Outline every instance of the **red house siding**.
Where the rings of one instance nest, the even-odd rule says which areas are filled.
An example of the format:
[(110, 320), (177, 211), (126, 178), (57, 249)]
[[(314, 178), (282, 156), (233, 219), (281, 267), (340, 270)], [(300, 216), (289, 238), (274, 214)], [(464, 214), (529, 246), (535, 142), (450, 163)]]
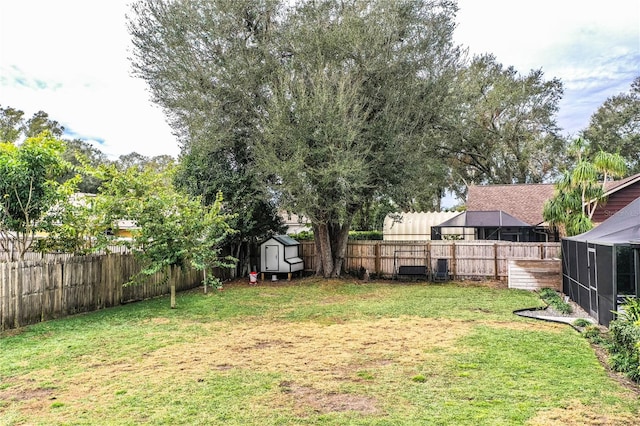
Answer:
[(630, 185), (615, 192), (608, 197), (606, 204), (599, 206), (596, 210), (592, 219), (594, 223), (600, 223), (607, 219), (621, 209), (629, 204), (636, 199), (640, 197), (640, 182), (635, 183)]

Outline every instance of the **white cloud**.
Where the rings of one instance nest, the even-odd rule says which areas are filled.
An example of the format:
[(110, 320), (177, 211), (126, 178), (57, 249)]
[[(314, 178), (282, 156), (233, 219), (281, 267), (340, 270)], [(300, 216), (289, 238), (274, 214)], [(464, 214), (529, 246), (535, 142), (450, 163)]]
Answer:
[(542, 69), (547, 79), (556, 77), (562, 80), (565, 90), (564, 97), (560, 103), (559, 124), (570, 134), (575, 134), (586, 126), (590, 117), (607, 98), (629, 90), (631, 81), (640, 74), (640, 2), (636, 0), (539, 0), (535, 2), (523, 2), (508, 0), (459, 0), (458, 26), (455, 35), (457, 42), (469, 47), (472, 54), (493, 53), (504, 66), (514, 66), (521, 74), (533, 69)]
[(132, 78), (128, 58), (129, 36), (126, 29), (127, 0), (112, 0), (100, 2), (61, 0), (56, 1), (38, 0), (23, 0), (19, 2), (0, 2), (1, 53), (0, 58), (0, 104), (23, 110), (29, 116), (42, 109), (72, 132), (74, 136), (97, 144), (99, 149), (112, 158), (135, 151), (144, 155), (178, 154), (179, 148), (161, 111), (151, 103), (144, 81)]
[[(178, 154), (179, 148), (161, 111), (151, 104), (144, 81), (132, 78), (127, 49), (130, 42), (124, 17), (130, 0), (89, 1), (83, 0), (8, 0), (0, 2), (0, 105), (22, 109), (28, 116), (42, 109), (79, 137), (96, 143), (105, 142), (98, 148), (112, 157), (136, 151), (145, 155)], [(640, 74), (640, 2), (636, 0), (540, 0), (533, 2), (506, 0), (459, 0), (458, 27), (455, 34), (457, 42), (469, 46), (472, 53), (494, 53), (505, 66), (512, 65), (522, 73), (541, 68), (547, 78), (559, 77), (565, 85), (565, 95), (560, 104), (559, 122), (568, 132), (574, 133), (587, 125), (589, 117), (606, 98), (628, 90), (633, 77)]]

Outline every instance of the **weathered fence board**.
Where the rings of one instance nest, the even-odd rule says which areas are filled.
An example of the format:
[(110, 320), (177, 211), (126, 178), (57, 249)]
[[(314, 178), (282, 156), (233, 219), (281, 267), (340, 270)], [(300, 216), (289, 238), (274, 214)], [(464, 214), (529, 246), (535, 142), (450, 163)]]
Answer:
[(547, 260), (537, 259), (525, 260), (522, 259), (518, 260), (509, 260), (509, 271), (508, 284), (509, 288), (523, 289), (528, 290), (538, 290), (546, 287), (561, 291), (562, 290), (561, 271), (561, 267), (560, 260)]
[[(506, 280), (509, 272), (509, 259), (557, 259), (560, 255), (560, 243), (521, 243), (497, 241), (426, 241), (421, 242), (411, 241), (349, 241), (345, 262), (345, 271), (358, 271), (362, 268), (367, 269), (369, 273), (384, 277), (393, 277), (399, 266), (427, 265), (432, 272), (436, 268), (437, 259), (447, 259), (451, 275), (455, 278), (472, 279), (493, 279)], [(313, 241), (303, 241), (302, 246), (302, 254), (305, 264), (305, 271), (315, 271), (315, 245)]]
[(140, 271), (140, 266), (132, 254), (109, 254), (73, 257), (51, 261), (36, 261), (4, 262), (0, 263), (0, 330), (5, 330), (81, 312), (86, 312), (162, 295), (168, 293), (172, 282), (175, 283), (177, 292), (198, 286), (202, 281), (202, 272), (188, 269), (172, 268), (169, 274), (169, 279), (163, 279), (161, 274), (156, 274), (138, 285), (124, 286), (133, 275)]

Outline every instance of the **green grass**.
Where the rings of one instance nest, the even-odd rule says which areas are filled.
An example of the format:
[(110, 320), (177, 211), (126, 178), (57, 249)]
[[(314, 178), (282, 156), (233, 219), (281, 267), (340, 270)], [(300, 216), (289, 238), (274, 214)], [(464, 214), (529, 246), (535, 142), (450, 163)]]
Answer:
[(178, 424), (271, 425), (466, 425), (583, 424), (595, 418), (611, 424), (632, 424), (640, 406), (636, 395), (607, 374), (587, 341), (569, 326), (543, 322), (512, 315), (513, 310), (541, 305), (536, 293), (498, 288), (446, 284), (327, 281), (308, 279), (292, 284), (227, 285), (223, 291), (203, 294), (201, 290), (179, 294), (177, 309), (171, 310), (166, 297), (34, 325), (0, 335), (0, 425)]

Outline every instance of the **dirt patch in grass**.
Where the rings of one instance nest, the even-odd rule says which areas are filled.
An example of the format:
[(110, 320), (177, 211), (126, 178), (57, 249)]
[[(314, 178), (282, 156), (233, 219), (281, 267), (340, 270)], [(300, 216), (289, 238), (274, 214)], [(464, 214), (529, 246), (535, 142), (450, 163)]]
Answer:
[[(54, 397), (79, 410), (90, 410), (96, 400), (105, 405), (113, 404), (119, 393), (127, 391), (130, 384), (147, 389), (167, 387), (167, 383), (203, 382), (212, 374), (229, 374), (231, 370), (274, 373), (281, 377), (261, 403), (271, 407), (290, 406), (296, 413), (309, 412), (355, 411), (367, 414), (383, 412), (382, 404), (364, 390), (359, 372), (369, 369), (377, 375), (385, 375), (385, 369), (394, 369), (388, 374), (405, 376), (408, 381), (417, 373), (416, 368), (426, 362), (438, 363), (442, 355), (456, 352), (455, 341), (470, 331), (469, 324), (456, 321), (402, 317), (365, 321), (357, 321), (333, 324), (271, 322), (267, 323), (251, 322), (228, 324), (222, 329), (219, 323), (205, 325), (210, 331), (206, 338), (200, 335), (192, 341), (172, 344), (154, 351), (128, 355), (127, 359), (113, 360), (87, 359), (83, 371), (58, 384), (54, 391), (39, 395), (29, 407), (33, 414), (45, 415)], [(37, 392), (37, 384), (29, 382), (26, 375), (9, 390), (2, 392), (3, 399), (15, 400), (19, 395), (11, 395), (17, 389), (24, 394)], [(54, 380), (52, 371), (34, 372), (39, 376), (39, 382)], [(282, 381), (290, 386), (278, 385)], [(78, 364), (86, 361), (80, 358)]]
[(325, 414), (333, 412), (355, 411), (364, 414), (374, 415), (379, 413), (378, 402), (375, 398), (365, 396), (342, 393), (325, 393), (311, 387), (301, 386), (293, 382), (285, 381), (278, 384), (282, 393), (288, 395), (294, 402), (295, 410), (298, 415), (303, 415), (310, 408), (317, 413)]
[(529, 421), (526, 425), (533, 426), (627, 426), (638, 425), (638, 419), (633, 415), (626, 413), (618, 413), (594, 414), (592, 408), (579, 402), (575, 402), (564, 407), (539, 412), (537, 416)]
[[(386, 318), (329, 323), (252, 320), (202, 323), (202, 330), (189, 341), (182, 340), (152, 351), (129, 353), (118, 359), (109, 359), (97, 355), (77, 358), (79, 372), (61, 379), (55, 371), (36, 371), (21, 377), (15, 377), (11, 387), (0, 392), (0, 400), (13, 401), (21, 412), (39, 418), (47, 418), (53, 402), (59, 401), (67, 406), (70, 421), (77, 412), (94, 412), (118, 404), (118, 395), (151, 393), (155, 389), (165, 389), (169, 386), (187, 390), (194, 383), (202, 383), (213, 378), (245, 372), (256, 372), (275, 375), (272, 387), (247, 404), (281, 410), (284, 406), (297, 416), (351, 411), (367, 415), (384, 415), (388, 399), (367, 391), (367, 379), (374, 378), (379, 382), (411, 381), (426, 368), (433, 365), (430, 375), (440, 375), (438, 367), (466, 348), (457, 346), (458, 341), (473, 330), (475, 322), (402, 316), (398, 318)], [(546, 411), (538, 415), (532, 425), (551, 424), (629, 424), (624, 416), (600, 416), (587, 406), (577, 404), (566, 408)], [(548, 331), (564, 326), (550, 323), (522, 321), (518, 322), (485, 322), (486, 326), (528, 330), (537, 329)], [(44, 391), (37, 384), (56, 382), (56, 388)], [(154, 321), (153, 325), (163, 327), (163, 320)], [(66, 420), (60, 412), (57, 421)]]

